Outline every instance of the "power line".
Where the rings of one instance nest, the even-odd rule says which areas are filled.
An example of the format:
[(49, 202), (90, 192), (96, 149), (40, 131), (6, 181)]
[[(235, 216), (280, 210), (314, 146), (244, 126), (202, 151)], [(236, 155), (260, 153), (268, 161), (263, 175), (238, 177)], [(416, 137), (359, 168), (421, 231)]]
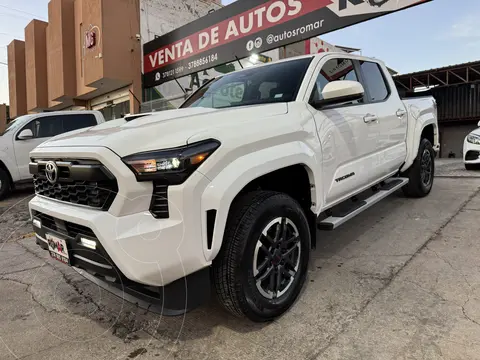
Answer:
[(14, 11), (25, 14), (31, 16), (35, 17), (36, 18), (43, 19), (44, 21), (44, 18), (39, 16), (32, 13), (31, 13), (21, 10), (9, 7), (10, 6), (2, 5), (0, 3), (0, 7), (13, 11)]
[(18, 35), (18, 34), (16, 35), (12, 33), (2, 32), (0, 32), (0, 35), (11, 36), (16, 38), (23, 37), (25, 36), (23, 35)]
[(8, 64), (4, 62), (0, 62), (1, 66), (2, 65), (8, 66)]

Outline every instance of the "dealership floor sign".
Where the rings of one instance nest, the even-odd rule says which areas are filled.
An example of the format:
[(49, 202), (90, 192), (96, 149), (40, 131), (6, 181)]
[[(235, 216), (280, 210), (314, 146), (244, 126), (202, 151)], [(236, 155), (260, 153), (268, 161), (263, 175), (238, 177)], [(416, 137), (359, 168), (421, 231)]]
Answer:
[(144, 44), (144, 87), (150, 87), (206, 69), (242, 58), (306, 39), (370, 19), (432, 0), (241, 0), (188, 24), (154, 40)]

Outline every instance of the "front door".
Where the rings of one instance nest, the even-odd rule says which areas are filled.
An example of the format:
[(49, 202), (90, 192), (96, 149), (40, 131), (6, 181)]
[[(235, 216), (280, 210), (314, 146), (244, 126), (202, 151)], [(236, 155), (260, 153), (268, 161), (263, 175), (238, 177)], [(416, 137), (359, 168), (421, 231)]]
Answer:
[[(61, 117), (57, 116), (46, 116), (37, 118), (31, 121), (21, 129), (17, 133), (14, 138), (14, 144), (15, 156), (21, 180), (29, 179), (31, 176), (29, 172), (29, 164), (30, 160), (29, 153), (36, 147), (53, 136), (57, 135), (63, 132), (63, 126)], [(33, 134), (33, 138), (23, 140), (18, 138), (18, 134), (25, 129), (30, 129)]]
[[(377, 171), (373, 165), (373, 160), (376, 154), (379, 131), (379, 124), (375, 121), (370, 121), (375, 115), (372, 105), (368, 103), (365, 98), (363, 99), (319, 109), (313, 109), (314, 116), (322, 148), (322, 166), (325, 199), (323, 203), (327, 206), (335, 204), (350, 196), (358, 189), (369, 184)], [(352, 59), (344, 58), (328, 58), (320, 63), (316, 82), (309, 100), (321, 99), (321, 92), (325, 85), (331, 81), (344, 80), (360, 81), (359, 68)]]

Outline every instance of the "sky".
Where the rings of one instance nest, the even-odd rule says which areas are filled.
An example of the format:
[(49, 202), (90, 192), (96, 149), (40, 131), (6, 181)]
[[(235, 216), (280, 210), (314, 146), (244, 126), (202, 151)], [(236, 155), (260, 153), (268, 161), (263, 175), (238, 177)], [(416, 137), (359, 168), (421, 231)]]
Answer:
[[(472, 61), (480, 60), (480, 32), (477, 24), (480, 20), (480, 0), (433, 0), (432, 2), (415, 7), (320, 36), (329, 43), (362, 49), (363, 55), (382, 59), (391, 68), (401, 73), (405, 73)], [(39, 19), (46, 20), (48, 12), (47, 8), (48, 0), (0, 0), (0, 98), (0, 103), (8, 103), (8, 79), (7, 66), (1, 64), (7, 62), (7, 45), (15, 38), (24, 40), (24, 28), (34, 16)], [(225, 6), (235, 0), (222, 0)]]

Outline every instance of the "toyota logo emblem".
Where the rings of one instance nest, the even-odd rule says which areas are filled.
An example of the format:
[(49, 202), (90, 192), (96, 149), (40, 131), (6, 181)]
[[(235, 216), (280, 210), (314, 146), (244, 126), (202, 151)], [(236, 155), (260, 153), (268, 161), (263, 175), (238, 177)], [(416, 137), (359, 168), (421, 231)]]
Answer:
[(58, 168), (55, 162), (54, 161), (50, 161), (46, 163), (45, 171), (46, 177), (48, 181), (52, 184), (54, 184), (57, 182), (58, 176)]

